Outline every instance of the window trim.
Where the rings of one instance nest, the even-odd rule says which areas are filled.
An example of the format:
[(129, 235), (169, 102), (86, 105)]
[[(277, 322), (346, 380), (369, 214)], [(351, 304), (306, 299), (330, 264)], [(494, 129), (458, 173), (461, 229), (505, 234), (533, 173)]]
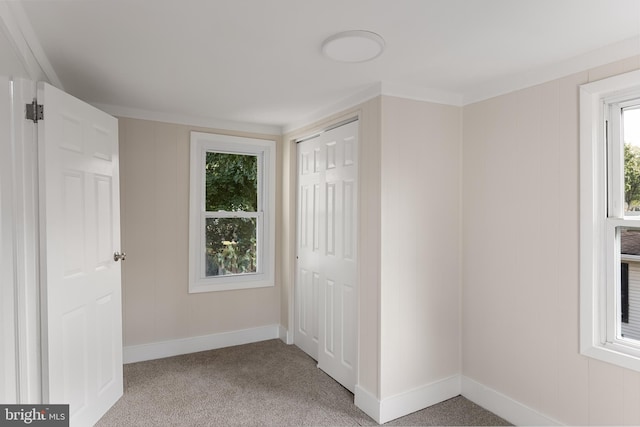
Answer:
[[(621, 104), (629, 98), (640, 98), (640, 71), (635, 71), (580, 86), (580, 350), (581, 354), (640, 372), (640, 345), (623, 338), (615, 338), (616, 331), (617, 297), (615, 286), (620, 275), (620, 253), (615, 251), (616, 241), (616, 227), (634, 226), (640, 228), (640, 221), (623, 218), (623, 208), (619, 205), (621, 189), (608, 178), (610, 173), (620, 174), (619, 167), (608, 164), (608, 159), (619, 156), (620, 146), (611, 150), (607, 147), (607, 137), (611, 137), (612, 129), (607, 129), (605, 121), (609, 114), (611, 104)], [(610, 202), (607, 196), (608, 191), (612, 193), (615, 204)], [(614, 214), (608, 217), (607, 209)]]
[[(266, 287), (275, 286), (275, 215), (276, 195), (275, 191), (276, 177), (276, 141), (191, 131), (190, 136), (190, 179), (189, 202), (189, 293), (195, 293)], [(205, 210), (205, 169), (206, 153), (211, 151), (258, 156), (258, 228), (257, 233), (259, 258), (258, 263), (258, 273), (204, 277), (204, 230), (206, 218), (211, 217)], [(243, 212), (236, 216), (246, 216)], [(229, 216), (226, 212), (220, 216)]]

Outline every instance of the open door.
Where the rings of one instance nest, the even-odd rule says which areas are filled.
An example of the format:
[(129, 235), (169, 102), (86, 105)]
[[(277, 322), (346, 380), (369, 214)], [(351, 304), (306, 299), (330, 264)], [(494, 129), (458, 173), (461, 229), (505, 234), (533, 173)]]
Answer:
[(43, 389), (44, 403), (69, 404), (71, 425), (93, 425), (123, 394), (121, 278), (120, 256), (114, 256), (120, 249), (118, 150), (118, 124), (115, 118), (45, 83), (38, 83), (38, 104), (43, 104), (43, 117), (38, 119), (41, 261)]

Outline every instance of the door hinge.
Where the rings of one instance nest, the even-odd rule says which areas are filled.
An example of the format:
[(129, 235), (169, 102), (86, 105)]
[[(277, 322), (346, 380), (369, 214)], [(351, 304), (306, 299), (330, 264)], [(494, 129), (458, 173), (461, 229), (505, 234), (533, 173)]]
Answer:
[(37, 104), (37, 102), (34, 98), (34, 101), (30, 104), (26, 104), (26, 120), (32, 120), (35, 124), (39, 121), (44, 119), (43, 106), (42, 104)]

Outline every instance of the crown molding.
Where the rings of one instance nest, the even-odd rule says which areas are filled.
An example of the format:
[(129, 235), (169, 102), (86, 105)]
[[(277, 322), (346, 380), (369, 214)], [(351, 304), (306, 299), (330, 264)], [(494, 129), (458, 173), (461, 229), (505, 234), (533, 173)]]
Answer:
[(35, 81), (45, 81), (62, 90), (64, 90), (62, 83), (55, 72), (42, 47), (38, 40), (31, 24), (27, 17), (21, 4), (18, 0), (8, 2), (0, 2), (0, 20), (1, 28), (5, 33), (11, 43), (18, 58), (28, 75), (22, 77), (28, 77)]
[(381, 83), (378, 82), (369, 86), (362, 90), (340, 100), (335, 103), (314, 112), (306, 116), (302, 119), (290, 123), (283, 126), (282, 130), (284, 134), (290, 133), (314, 123), (316, 123), (338, 112), (352, 108), (378, 96), (382, 93)]
[(120, 117), (154, 121), (201, 127), (212, 129), (216, 129), (279, 136), (283, 133), (281, 126), (248, 123), (205, 117), (147, 110), (101, 103), (91, 103), (93, 106), (114, 116)]
[(463, 94), (431, 88), (426, 88), (394, 82), (382, 82), (381, 87), (381, 94), (384, 95), (426, 102), (456, 106), (463, 106)]
[(336, 113), (356, 106), (368, 100), (381, 95), (393, 96), (402, 98), (461, 107), (525, 88), (533, 86), (597, 67), (635, 56), (640, 55), (640, 36), (636, 36), (565, 60), (532, 69), (522, 73), (492, 79), (486, 83), (464, 92), (453, 92), (432, 88), (428, 88), (387, 81), (379, 82), (336, 103), (320, 110), (296, 122), (284, 126), (283, 131), (287, 133), (317, 122)]
[(457, 106), (463, 106), (463, 98), (462, 94), (435, 89), (403, 84), (395, 82), (387, 82), (383, 81), (371, 85), (366, 88), (331, 105), (315, 112), (298, 121), (283, 126), (283, 133), (289, 133), (318, 122), (341, 111), (350, 109), (378, 96), (385, 95), (425, 102)]
[(636, 36), (565, 60), (537, 68), (521, 73), (491, 80), (484, 85), (480, 85), (464, 93), (463, 105), (467, 105), (505, 94), (537, 85), (591, 69), (635, 56), (640, 55), (640, 36)]

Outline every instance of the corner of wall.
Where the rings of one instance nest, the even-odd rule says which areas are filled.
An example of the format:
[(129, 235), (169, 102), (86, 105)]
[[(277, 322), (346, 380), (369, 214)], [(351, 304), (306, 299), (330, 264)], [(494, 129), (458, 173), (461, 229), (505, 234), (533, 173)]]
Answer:
[(562, 425), (561, 423), (545, 415), (540, 412), (521, 403), (503, 394), (468, 377), (462, 376), (461, 381), (461, 393), (464, 397), (501, 417), (515, 425), (530, 425), (549, 426)]
[(354, 399), (354, 404), (364, 412), (378, 423), (381, 424), (381, 402), (372, 393), (358, 385), (357, 384), (355, 388)]
[(460, 395), (461, 389), (460, 375), (454, 375), (452, 376), (400, 394), (379, 400), (370, 392), (359, 385), (356, 385), (355, 396), (355, 405), (380, 424), (382, 424), (428, 407)]
[(293, 340), (293, 334), (291, 330), (289, 330), (282, 325), (279, 325), (279, 331), (278, 335), (279, 339), (285, 343), (285, 344), (290, 345), (294, 343)]

